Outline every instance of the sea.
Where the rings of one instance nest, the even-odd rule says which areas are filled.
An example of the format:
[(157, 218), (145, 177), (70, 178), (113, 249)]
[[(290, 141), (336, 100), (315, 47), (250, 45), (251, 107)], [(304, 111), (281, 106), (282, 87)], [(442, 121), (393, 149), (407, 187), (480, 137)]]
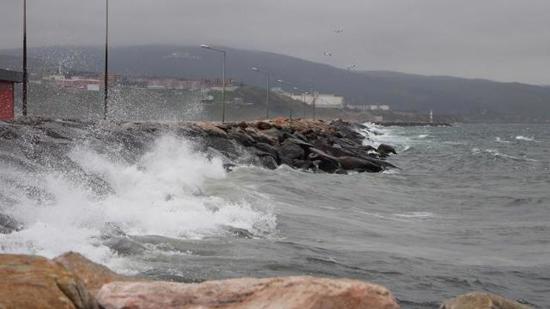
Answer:
[(36, 143), (23, 127), (16, 138), (0, 140), (0, 212), (21, 223), (20, 231), (0, 235), (0, 253), (35, 254), (54, 257), (68, 251), (75, 251), (118, 272), (155, 279), (188, 282), (240, 277), (264, 277), (302, 275), (358, 279), (383, 285), (390, 289), (404, 308), (437, 308), (443, 300), (472, 291), (483, 291), (500, 294), (537, 308), (550, 308), (550, 124), (456, 124), (450, 127), (382, 127), (371, 124), (364, 130), (365, 144), (376, 145), (383, 143), (394, 145), (399, 153), (387, 159), (399, 167), (377, 174), (332, 175), (295, 170), (285, 166), (272, 170), (245, 165), (226, 171), (221, 158), (199, 152), (191, 140), (169, 132), (153, 137), (144, 136), (139, 146), (112, 138), (95, 127), (85, 128), (58, 122), (43, 134), (51, 143)]

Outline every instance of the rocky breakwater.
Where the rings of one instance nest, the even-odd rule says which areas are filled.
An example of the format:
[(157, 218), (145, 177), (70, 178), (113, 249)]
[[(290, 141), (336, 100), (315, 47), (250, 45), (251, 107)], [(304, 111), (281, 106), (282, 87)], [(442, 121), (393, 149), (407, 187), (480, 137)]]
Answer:
[(327, 122), (301, 119), (295, 120), (278, 118), (266, 121), (229, 123), (220, 124), (195, 122), (191, 128), (193, 132), (189, 135), (202, 137), (207, 146), (215, 149), (229, 158), (238, 156), (234, 143), (251, 154), (253, 163), (272, 169), (284, 164), (294, 168), (319, 172), (344, 174), (350, 172), (380, 172), (389, 168), (397, 168), (385, 159), (391, 154), (397, 154), (393, 146), (383, 144), (376, 148), (363, 143), (365, 138), (357, 131), (368, 129), (362, 125), (338, 120)]

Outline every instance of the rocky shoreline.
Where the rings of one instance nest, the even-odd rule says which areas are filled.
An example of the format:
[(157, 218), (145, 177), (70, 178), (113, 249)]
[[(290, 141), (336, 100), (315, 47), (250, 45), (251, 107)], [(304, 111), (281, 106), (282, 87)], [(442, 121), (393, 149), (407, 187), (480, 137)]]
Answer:
[[(289, 277), (256, 279), (252, 278), (233, 279), (198, 283), (184, 283), (153, 281), (135, 277), (122, 276), (101, 265), (94, 263), (77, 253), (69, 252), (51, 260), (43, 257), (24, 255), (0, 255), (0, 308), (45, 308), (112, 309), (133, 308), (137, 309), (160, 308), (222, 308), (226, 309), (259, 308), (326, 309), (337, 308), (392, 309), (401, 308), (397, 300), (387, 288), (379, 285), (355, 280), (306, 277)], [(464, 295), (445, 301), (441, 305), (440, 309), (526, 309), (531, 308), (517, 302), (495, 295), (477, 292)]]
[[(379, 172), (396, 166), (385, 160), (391, 154), (397, 154), (393, 146), (380, 144), (377, 148), (364, 144), (365, 138), (358, 130), (369, 130), (364, 125), (338, 120), (331, 121), (279, 118), (263, 121), (225, 123), (205, 122), (162, 123), (142, 122), (89, 122), (78, 120), (55, 120), (39, 118), (31, 118), (11, 122), (0, 122), (0, 141), (5, 142), (15, 141), (20, 138), (35, 143), (55, 147), (76, 139), (65, 132), (68, 127), (86, 130), (88, 135), (102, 135), (93, 137), (99, 139), (116, 139), (137, 149), (149, 140), (163, 133), (180, 135), (190, 139), (202, 148), (201, 151), (223, 157), (227, 168), (240, 164), (250, 164), (272, 169), (285, 165), (298, 169), (320, 172), (345, 174), (349, 172)], [(75, 137), (85, 140), (86, 136)]]

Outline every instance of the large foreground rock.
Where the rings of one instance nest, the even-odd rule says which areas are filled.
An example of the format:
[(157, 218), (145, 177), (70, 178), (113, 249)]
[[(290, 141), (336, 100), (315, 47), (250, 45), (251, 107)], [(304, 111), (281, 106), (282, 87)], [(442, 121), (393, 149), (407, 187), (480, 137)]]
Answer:
[(199, 284), (190, 284), (163, 282), (115, 282), (105, 285), (97, 295), (98, 301), (105, 309), (132, 308), (222, 308), (227, 309), (256, 308), (325, 309), (336, 308), (395, 309), (399, 307), (395, 299), (387, 289), (377, 285), (351, 280), (324, 279), (308, 277), (290, 277), (286, 278), (256, 279), (249, 278), (207, 282)]
[(475, 292), (456, 297), (443, 303), (440, 308), (443, 309), (530, 309), (531, 307), (524, 305), (518, 303), (518, 302), (506, 299), (500, 296), (486, 293)]
[(78, 309), (99, 308), (94, 298), (87, 290), (82, 281), (71, 272), (67, 270), (61, 265), (55, 262), (42, 257), (17, 255), (0, 255), (0, 308), (41, 308), (45, 309), (52, 308), (80, 308)]
[(78, 253), (73, 252), (69, 252), (53, 259), (57, 262), (64, 266), (68, 270), (70, 271), (81, 279), (87, 289), (94, 295), (95, 295), (104, 284), (116, 281), (122, 281), (137, 280), (137, 279), (117, 274), (106, 267), (102, 265), (94, 263)]

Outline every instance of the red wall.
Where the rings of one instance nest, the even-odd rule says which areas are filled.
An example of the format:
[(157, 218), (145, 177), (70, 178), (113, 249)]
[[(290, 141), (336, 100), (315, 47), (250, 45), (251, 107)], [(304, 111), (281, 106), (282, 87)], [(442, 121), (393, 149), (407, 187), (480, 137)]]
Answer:
[(0, 81), (0, 120), (14, 120), (14, 98), (13, 83)]

